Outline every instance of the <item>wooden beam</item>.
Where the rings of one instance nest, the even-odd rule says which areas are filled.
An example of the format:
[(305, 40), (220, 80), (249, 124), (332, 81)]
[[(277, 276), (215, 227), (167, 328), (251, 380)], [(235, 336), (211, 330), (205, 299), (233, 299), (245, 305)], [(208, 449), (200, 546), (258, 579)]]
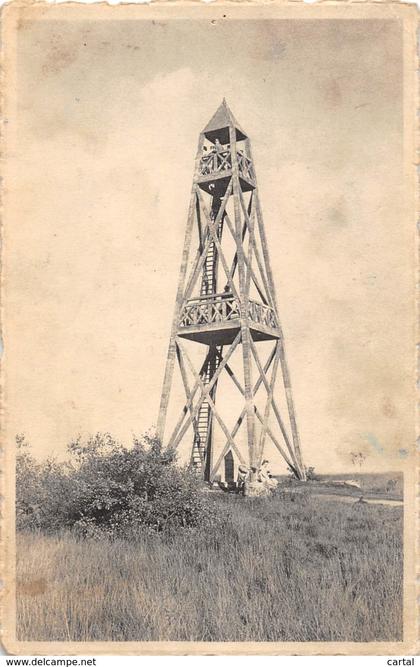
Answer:
[[(267, 434), (271, 439), (279, 451), (289, 467), (294, 471), (296, 470), (296, 463), (293, 463), (294, 459), (290, 460), (288, 456), (276, 438), (267, 424), (266, 430)], [(228, 364), (226, 364), (226, 370), (243, 396), (245, 392), (243, 388)], [(213, 479), (221, 462), (229, 447), (229, 443), (226, 443), (220, 455), (217, 463), (212, 470)], [(235, 436), (245, 416), (246, 410), (244, 408), (235, 424), (233, 431), (231, 433), (232, 438)], [(275, 358), (278, 344), (276, 344), (264, 367), (264, 372), (267, 373), (272, 362)], [(255, 405), (254, 406), (255, 414), (261, 423), (264, 424), (264, 419)], [(255, 396), (262, 381), (261, 375), (254, 388), (254, 396)], [(260, 451), (258, 464), (259, 466), (262, 453)]]
[[(232, 449), (234, 450), (241, 463), (245, 463), (243, 458), (226, 426), (221, 418), (211, 397), (209, 394), (209, 388), (212, 382), (206, 387), (197, 373), (185, 348), (182, 345), (182, 351), (192, 372), (195, 376), (201, 387), (202, 394), (198, 403), (195, 407), (195, 409), (199, 408), (204, 399), (207, 400), (211, 410), (218, 423), (228, 440)], [(213, 379), (218, 377), (221, 371), (224, 367), (223, 362), (218, 368)], [(224, 358), (224, 360), (230, 357), (232, 351), (233, 343), (228, 353)]]
[(255, 454), (255, 444), (254, 440), (255, 422), (253, 396), (253, 391), (250, 344), (251, 338), (248, 317), (249, 290), (246, 289), (245, 268), (245, 258), (242, 240), (242, 223), (240, 210), (239, 193), (240, 187), (237, 150), (236, 145), (236, 129), (232, 124), (229, 128), (230, 149), (231, 148), (232, 173), (234, 213), (235, 221), (235, 234), (237, 247), (238, 261), (238, 271), (239, 285), (243, 359), (247, 429), (247, 437), (250, 466), (254, 466)]
[(200, 191), (198, 194), (202, 205), (202, 209), (206, 217), (208, 222), (207, 227), (212, 237), (212, 239), (217, 249), (218, 255), (221, 262), (224, 270), (233, 295), (239, 300), (239, 295), (233, 282), (230, 278), (230, 273), (225, 257), (215, 230), (215, 224), (212, 224), (209, 214), (202, 197)]
[[(248, 252), (247, 256), (244, 255), (245, 266), (247, 267), (245, 274), (245, 292), (248, 299), (250, 294), (251, 276), (257, 289), (262, 299), (265, 300), (264, 295), (260, 288), (256, 277), (253, 271), (252, 264), (253, 254), (253, 247), (251, 241), (252, 230), (252, 225), (248, 225), (247, 221), (245, 221), (248, 227)], [(239, 186), (238, 193), (238, 206), (240, 211), (239, 205), (243, 196), (241, 188)], [(248, 310), (247, 315), (248, 317)]]
[[(273, 302), (273, 304), (277, 313), (277, 303), (276, 294), (272, 271), (270, 261), (267, 240), (264, 227), (261, 208), (258, 195), (258, 189), (256, 188), (254, 192), (256, 207), (257, 220), (262, 249), (269, 289)], [(256, 183), (255, 167), (252, 155), (251, 146), (248, 138), (246, 141), (246, 151), (254, 166), (254, 173), (255, 181)]]
[[(274, 435), (269, 427), (267, 427), (267, 434), (270, 438), (289, 467), (295, 474), (299, 472), (299, 470), (296, 466), (296, 464), (291, 461), (288, 457), (285, 451), (282, 447), (279, 442)], [(259, 412), (257, 412), (257, 416), (262, 424), (263, 418)]]
[(262, 459), (267, 431), (269, 426), (268, 423), (273, 397), (274, 388), (276, 380), (278, 366), (280, 359), (280, 350), (281, 344), (278, 340), (275, 344), (275, 349), (276, 351), (271, 376), (269, 392), (268, 391), (264, 415), (260, 437), (258, 459), (258, 464), (260, 464)]
[[(213, 417), (211, 409), (208, 414), (208, 425), (206, 446), (205, 455), (205, 459), (204, 478), (208, 479), (210, 474), (213, 458), (213, 446), (214, 440)], [(212, 346), (215, 357), (214, 362), (216, 365), (216, 356), (220, 363), (223, 359), (223, 346)], [(216, 394), (218, 381), (217, 379), (210, 392), (210, 396), (214, 403), (216, 402)]]
[[(251, 266), (248, 258), (244, 256), (244, 260), (245, 264), (249, 271), (255, 286), (263, 302), (263, 303), (267, 304), (267, 299)], [(233, 237), (236, 244), (238, 243), (236, 235), (229, 217), (226, 213), (225, 219), (228, 227)], [(234, 263), (230, 271), (230, 276), (233, 280), (234, 268)], [(237, 257), (237, 251), (234, 258)], [(243, 241), (244, 237), (243, 235), (242, 239)]]
[[(212, 482), (225, 456), (231, 447), (231, 443), (229, 439), (228, 439), (224, 447), (210, 473), (210, 481)], [(236, 435), (245, 417), (245, 409), (243, 415), (237, 423), (231, 433), (232, 440)], [(242, 460), (243, 465), (247, 464)], [(235, 446), (234, 451), (237, 451)]]
[[(212, 238), (211, 234), (209, 234), (202, 250), (198, 249), (197, 253), (183, 297), (184, 302), (188, 299), (202, 270)], [(232, 190), (232, 183), (230, 183), (222, 200), (222, 202), (214, 223), (210, 220), (210, 216), (206, 214), (206, 224), (203, 230), (203, 238), (205, 237), (207, 230), (211, 227), (216, 229), (222, 218), (229, 197)], [(197, 187), (197, 194), (199, 205), (203, 205), (200, 189)]]
[(299, 465), (301, 479), (306, 480), (306, 474), (301, 452), (300, 436), (297, 427), (294, 404), (288, 366), (286, 359), (283, 339), (281, 342), (281, 363), (283, 379), (290, 422), (294, 447)]
[[(271, 400), (273, 410), (278, 422), (284, 438), (287, 447), (292, 458), (295, 462), (301, 479), (305, 480), (306, 476), (300, 449), (300, 442), (296, 422), (287, 364), (284, 352), (284, 343), (283, 338), (279, 338), (280, 352), (280, 360), (282, 367), (282, 372), (288, 410), (290, 424), (292, 433), (293, 447), (292, 447), (278, 407), (273, 394)], [(259, 372), (262, 372), (261, 366), (255, 344), (251, 338), (251, 347)], [(268, 382), (264, 374), (263, 381), (268, 393), (270, 391)]]
[(233, 353), (240, 341), (241, 333), (239, 332), (229, 348), (223, 360), (218, 367), (213, 377), (208, 385), (204, 385), (199, 374), (197, 373), (185, 348), (182, 344), (180, 339), (178, 337), (177, 340), (178, 344), (189, 365), (196, 380), (196, 385), (202, 389), (202, 392), (191, 414), (173, 441), (171, 441), (173, 447), (176, 448), (182, 439), (192, 420), (197, 414), (202, 404), (206, 399), (210, 406), (214, 402), (211, 398), (210, 393), (226, 363)]
[[(273, 408), (274, 413), (276, 416), (278, 422), (286, 445), (288, 449), (290, 455), (293, 461), (295, 461), (297, 468), (300, 468), (299, 462), (294, 451), (292, 447), (283, 421), (279, 410), (273, 396), (272, 395), (271, 401)], [(259, 359), (255, 344), (251, 341), (251, 349), (263, 382), (268, 395), (270, 391), (270, 386), (267, 380), (266, 375), (263, 370)], [(282, 342), (280, 339), (279, 343), (282, 348)]]
[[(188, 377), (183, 359), (180, 350), (178, 343), (176, 341), (176, 350), (178, 362), (183, 383), (186, 396), (187, 402), (191, 415), (192, 415), (192, 402), (191, 391), (189, 387)], [(191, 419), (195, 434), (197, 431), (197, 426), (196, 421), (192, 416)]]
[(247, 212), (242, 191), (240, 194), (241, 204), (249, 231), (250, 241), (253, 247), (255, 256), (264, 286), (266, 297), (263, 301), (270, 304), (275, 310), (275, 304), (271, 297), (271, 294), (265, 271), (256, 240), (254, 228), (254, 223), (250, 221), (255, 217), (255, 211), (256, 207), (255, 202), (255, 196), (252, 200), (253, 203), (252, 212)]
[[(295, 465), (288, 457), (285, 451), (277, 440), (269, 427), (267, 427), (267, 434), (273, 442), (287, 464), (294, 472), (297, 470)], [(217, 462), (212, 469), (210, 479), (212, 482), (224, 457), (229, 449), (231, 443), (227, 442), (218, 458)], [(236, 435), (245, 417), (246, 410), (244, 409), (237, 421), (234, 428), (231, 433), (232, 439)], [(263, 418), (258, 409), (254, 406), (255, 413), (260, 422), (263, 423)]]
[[(236, 385), (244, 397), (245, 395), (245, 391), (240, 384), (232, 370), (230, 368), (228, 364), (226, 364), (226, 369), (229, 375)], [(272, 352), (269, 356), (264, 368), (267, 373), (274, 358), (275, 354), (274, 348)], [(260, 376), (255, 384), (253, 388), (253, 395), (256, 395), (262, 383), (262, 376)], [(245, 406), (241, 415), (242, 418), (246, 415), (246, 409)]]
[[(302, 456), (300, 438), (297, 427), (293, 397), (288, 366), (285, 353), (283, 335), (280, 336), (283, 344), (281, 361), (283, 380), (285, 390), (294, 447), (299, 463), (300, 475), (302, 479), (306, 479), (305, 469)], [(279, 328), (281, 330), (279, 318), (276, 293), (271, 266), (266, 235), (263, 220), (262, 212), (256, 188), (256, 208), (258, 227), (269, 286), (271, 295), (276, 312)], [(248, 138), (246, 144), (247, 153), (254, 165), (251, 148)], [(256, 183), (255, 169), (254, 166), (254, 175)]]
[[(177, 357), (186, 395), (187, 400), (190, 400), (191, 394), (189, 387), (188, 379), (184, 363), (177, 343)], [(196, 440), (198, 434), (197, 421), (196, 419), (191, 419), (192, 424), (194, 433), (193, 445), (191, 455), (191, 461), (193, 460), (193, 456)], [(198, 448), (198, 454), (200, 458), (201, 464), (203, 467), (204, 462), (200, 446)], [(193, 411), (190, 405), (190, 413)]]
[(199, 139), (195, 161), (194, 176), (187, 221), (179, 278), (169, 344), (163, 383), (157, 426), (157, 436), (163, 444), (164, 437), (166, 417), (173, 375), (176, 349), (175, 344), (175, 338), (177, 331), (180, 312), (183, 300), (183, 294), (194, 223), (196, 201), (197, 199), (197, 183), (199, 172), (199, 166), (205, 134), (201, 133)]
[[(237, 254), (237, 250), (236, 250), (232, 261), (232, 265), (230, 271), (230, 276), (232, 281), (236, 270), (238, 257)], [(226, 212), (226, 217), (228, 226), (236, 246), (236, 237), (233, 231), (233, 227), (229, 217)], [(244, 241), (247, 230), (247, 226), (245, 222), (242, 227), (242, 241)]]
[[(189, 403), (193, 401), (196, 392), (200, 384), (196, 381), (190, 393), (190, 398), (188, 399), (181, 412), (181, 414), (169, 440), (169, 443), (173, 442), (177, 435), (179, 430), (183, 423), (185, 416), (188, 412), (190, 407)], [(200, 369), (199, 373), (201, 374), (205, 367), (208, 362), (210, 353), (210, 348), (209, 348), (203, 363)]]
[(196, 199), (196, 217), (198, 230), (199, 244), (198, 251), (201, 253), (203, 249), (203, 231), (201, 221), (201, 215), (199, 201), (197, 197)]

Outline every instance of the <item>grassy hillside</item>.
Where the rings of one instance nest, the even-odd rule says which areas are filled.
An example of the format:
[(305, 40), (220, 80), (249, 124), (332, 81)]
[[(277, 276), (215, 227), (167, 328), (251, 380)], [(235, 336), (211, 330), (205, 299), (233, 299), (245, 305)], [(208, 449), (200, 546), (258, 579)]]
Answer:
[(18, 536), (17, 588), (18, 636), (20, 640), (86, 640), (319, 641), (386, 641), (402, 639), (402, 508), (326, 501), (321, 497), (312, 497), (307, 493), (289, 494), (272, 499), (249, 499), (215, 493), (208, 496), (219, 508), (222, 518), (206, 529), (186, 529), (164, 534), (145, 532), (130, 539), (82, 540), (67, 532), (57, 537), (25, 532)]

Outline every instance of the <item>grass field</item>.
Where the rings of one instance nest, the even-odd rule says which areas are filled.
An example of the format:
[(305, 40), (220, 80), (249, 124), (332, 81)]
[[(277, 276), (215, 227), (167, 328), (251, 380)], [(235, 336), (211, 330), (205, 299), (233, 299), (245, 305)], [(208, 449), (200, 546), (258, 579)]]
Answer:
[(135, 539), (99, 540), (78, 539), (70, 533), (55, 536), (27, 533), (18, 535), (17, 587), (18, 639), (25, 640), (122, 641), (126, 640), (231, 641), (387, 641), (402, 639), (402, 508), (327, 501), (306, 492), (281, 496), (271, 499), (249, 499), (217, 493), (209, 493), (209, 502), (217, 505), (224, 519), (203, 530), (180, 530), (175, 534), (144, 533)]
[[(364, 473), (356, 471), (350, 473), (319, 475), (317, 481), (308, 481), (303, 483), (288, 476), (278, 476), (280, 484), (288, 488), (296, 489), (300, 488), (312, 491), (318, 493), (331, 493), (340, 495), (342, 493), (359, 498), (362, 494), (364, 498), (377, 498), (395, 500), (403, 500), (403, 476), (400, 472), (380, 473)], [(360, 484), (360, 489), (347, 487), (344, 490), (332, 485), (339, 480), (354, 480)]]

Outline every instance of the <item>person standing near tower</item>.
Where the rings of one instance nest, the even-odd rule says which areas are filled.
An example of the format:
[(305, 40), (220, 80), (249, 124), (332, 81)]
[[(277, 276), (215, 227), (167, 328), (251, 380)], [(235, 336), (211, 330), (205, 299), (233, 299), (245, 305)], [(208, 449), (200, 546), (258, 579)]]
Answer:
[(225, 150), (223, 146), (218, 138), (216, 138), (215, 143), (215, 147), (216, 153), (220, 154), (221, 153)]
[(264, 459), (259, 470), (257, 478), (259, 482), (263, 483), (266, 487), (273, 490), (277, 487), (278, 483), (276, 479), (274, 479), (269, 469), (269, 461)]

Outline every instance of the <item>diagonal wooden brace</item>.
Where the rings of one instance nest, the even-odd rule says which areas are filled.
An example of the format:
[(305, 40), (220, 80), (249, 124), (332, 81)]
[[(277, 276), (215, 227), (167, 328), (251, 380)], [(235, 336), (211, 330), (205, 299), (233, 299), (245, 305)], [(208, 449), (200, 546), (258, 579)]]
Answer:
[[(202, 395), (195, 408), (198, 410), (204, 400), (206, 400), (214, 416), (236, 454), (241, 463), (245, 463), (243, 458), (226, 426), (221, 418), (211, 397), (208, 392), (208, 388), (211, 383), (206, 387), (197, 373), (186, 350), (183, 346), (182, 349), (183, 353), (192, 372), (195, 376), (199, 383), (202, 391)], [(222, 363), (217, 370), (213, 378), (217, 378), (224, 366), (222, 361)], [(227, 360), (230, 351), (232, 350), (233, 344), (225, 358)], [(239, 333), (234, 342), (238, 340)]]
[[(300, 466), (295, 453), (291, 445), (287, 432), (276, 403), (272, 395), (271, 400), (273, 410), (278, 422), (286, 445), (290, 455), (292, 459), (295, 463), (297, 469), (300, 470)], [(262, 368), (254, 342), (251, 339), (251, 347), (256, 364), (262, 378), (263, 383), (269, 395), (270, 390), (270, 386), (268, 382), (265, 374)], [(283, 343), (280, 341), (280, 345)]]
[[(239, 332), (229, 348), (225, 356), (221, 362), (208, 385), (204, 385), (199, 374), (195, 369), (185, 348), (182, 344), (180, 339), (177, 337), (177, 343), (186, 359), (189, 366), (196, 380), (194, 387), (195, 386), (202, 388), (202, 393), (198, 401), (192, 410), (190, 415), (181, 429), (172, 442), (172, 446), (176, 448), (187, 430), (191, 422), (196, 416), (202, 404), (205, 400), (209, 403), (210, 407), (213, 402), (210, 395), (211, 390), (217, 381), (227, 362), (236, 348), (241, 338), (241, 333)], [(188, 409), (192, 406), (193, 396), (190, 396), (186, 404)]]
[[(208, 249), (213, 239), (211, 232), (206, 240), (204, 247), (198, 249), (197, 254), (183, 297), (183, 303), (189, 298), (199, 275), (203, 267), (207, 255)], [(202, 238), (206, 233), (207, 229), (211, 230), (215, 233), (225, 211), (226, 205), (232, 190), (232, 183), (230, 183), (222, 200), (222, 203), (214, 222), (212, 222), (209, 215), (204, 211), (206, 219), (206, 223), (202, 232)], [(205, 206), (203, 202), (199, 188), (197, 188), (197, 200), (202, 207)]]

